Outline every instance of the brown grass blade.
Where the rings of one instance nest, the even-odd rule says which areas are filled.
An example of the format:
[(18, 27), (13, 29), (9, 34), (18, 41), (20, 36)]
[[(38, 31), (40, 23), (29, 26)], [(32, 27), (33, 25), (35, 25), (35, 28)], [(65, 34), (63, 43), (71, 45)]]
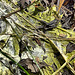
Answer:
[(58, 9), (58, 13), (60, 11), (61, 7), (64, 2), (64, 0), (60, 0)]

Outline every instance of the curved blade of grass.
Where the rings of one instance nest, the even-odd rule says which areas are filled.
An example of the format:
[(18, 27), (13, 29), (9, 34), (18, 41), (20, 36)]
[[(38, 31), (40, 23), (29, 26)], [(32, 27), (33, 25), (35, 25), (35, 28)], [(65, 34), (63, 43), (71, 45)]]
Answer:
[(27, 46), (26, 48), (33, 59), (35, 63), (39, 69), (41, 74), (44, 75), (43, 71), (41, 70), (35, 59), (30, 52), (30, 51)]
[(28, 75), (30, 75), (24, 68), (13, 59), (9, 56), (8, 57), (7, 53), (3, 52), (0, 48), (0, 53), (1, 53), (6, 57), (11, 60), (14, 64), (16, 64)]

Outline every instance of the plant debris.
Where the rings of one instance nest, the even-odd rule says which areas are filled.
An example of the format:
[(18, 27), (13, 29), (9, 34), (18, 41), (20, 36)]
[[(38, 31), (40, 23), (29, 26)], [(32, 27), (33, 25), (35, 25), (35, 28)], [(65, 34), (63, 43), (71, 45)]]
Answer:
[[(5, 62), (2, 66), (0, 63), (0, 75), (4, 74), (5, 75), (10, 75), (12, 74), (5, 69), (5, 68), (9, 68), (9, 71), (11, 71), (10, 66), (12, 66), (12, 72), (14, 75), (18, 75), (19, 73), (22, 75), (30, 74), (31, 75), (69, 75), (75, 75), (75, 50), (74, 52), (75, 48), (75, 0), (16, 0), (18, 1), (14, 0), (1, 0), (0, 3), (0, 42), (0, 48), (1, 46), (0, 53), (0, 62), (2, 63), (3, 60), (6, 60)], [(5, 65), (6, 63), (6, 61), (9, 63), (9, 66)], [(7, 37), (8, 35), (9, 37), (9, 38)], [(8, 61), (8, 60), (12, 60), (10, 61)], [(3, 66), (7, 66), (5, 67)], [(69, 72), (70, 71), (72, 72)], [(31, 74), (32, 73), (34, 74)]]
[(75, 51), (75, 43), (69, 42), (69, 43), (66, 47), (66, 53), (71, 53), (74, 49)]
[(58, 21), (58, 19), (57, 21), (56, 19), (48, 23), (45, 21), (39, 20), (42, 24), (42, 26), (38, 27), (39, 30), (43, 29), (43, 32), (45, 32), (49, 30), (51, 30), (56, 27), (57, 27)]
[[(64, 9), (64, 15), (61, 21), (62, 21), (61, 24), (62, 22), (62, 27), (66, 29), (71, 29), (71, 27), (75, 26), (75, 25), (74, 21), (75, 23), (74, 16), (75, 12), (74, 9), (75, 11), (74, 6), (74, 0), (65, 0), (64, 4), (62, 5), (64, 5), (66, 9)], [(63, 9), (63, 8), (62, 7), (62, 9)], [(71, 12), (71, 13), (70, 14), (70, 12)]]
[[(27, 59), (23, 59), (19, 61), (19, 64), (27, 70), (31, 70), (31, 72), (35, 73), (39, 72), (39, 68), (37, 66), (33, 61), (32, 59), (28, 58)], [(42, 62), (37, 62), (39, 66), (41, 69), (46, 67), (47, 66), (48, 66), (44, 61)]]
[(24, 8), (22, 9), (26, 8), (30, 3), (31, 5), (31, 0), (21, 0), (17, 2), (19, 3), (17, 4), (21, 7), (19, 8)]

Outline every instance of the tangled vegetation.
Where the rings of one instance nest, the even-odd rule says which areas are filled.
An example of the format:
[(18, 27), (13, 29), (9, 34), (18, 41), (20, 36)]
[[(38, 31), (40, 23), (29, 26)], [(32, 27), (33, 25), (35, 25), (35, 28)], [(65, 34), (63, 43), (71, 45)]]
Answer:
[(75, 5), (75, 3), (74, 0), (66, 0), (50, 0), (52, 1), (46, 0), (19, 0), (21, 1), (15, 0), (0, 0), (0, 75), (71, 75), (75, 74), (75, 50), (74, 52), (75, 48), (75, 6), (74, 7), (68, 4), (72, 3), (72, 5)]

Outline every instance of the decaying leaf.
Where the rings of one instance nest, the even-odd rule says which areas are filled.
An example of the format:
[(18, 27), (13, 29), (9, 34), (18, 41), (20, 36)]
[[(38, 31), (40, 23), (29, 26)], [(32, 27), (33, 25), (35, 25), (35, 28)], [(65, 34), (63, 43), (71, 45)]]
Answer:
[(75, 50), (75, 44), (71, 42), (70, 41), (66, 48), (66, 53), (70, 53), (71, 52), (74, 50)]
[[(21, 59), (23, 60), (19, 61), (19, 64), (23, 67), (28, 70), (31, 70), (31, 72), (35, 73), (39, 72), (39, 70), (37, 66), (33, 61), (32, 59), (28, 58), (26, 59)], [(44, 61), (42, 62), (38, 62), (38, 64), (41, 69), (46, 67), (47, 66), (48, 66)]]
[(45, 21), (39, 20), (42, 24), (43, 25), (37, 28), (41, 30), (42, 28), (45, 33), (47, 30), (51, 30), (56, 27), (57, 27), (58, 22), (59, 21), (55, 19), (55, 20), (52, 21), (48, 23)]
[(20, 0), (18, 3), (18, 5), (22, 8), (26, 8), (31, 2), (31, 0)]
[[(74, 22), (73, 24), (75, 18), (71, 15), (68, 15), (68, 11), (67, 13), (65, 9), (64, 11), (65, 11), (67, 15), (66, 17), (62, 16), (64, 17), (63, 26), (61, 25), (60, 27), (58, 24), (59, 21), (55, 19), (60, 16), (56, 11), (56, 7), (49, 6), (47, 5), (50, 5), (50, 2), (54, 2), (56, 4), (58, 0), (20, 0), (19, 3), (20, 8), (24, 9), (27, 8), (28, 12), (24, 11), (24, 10), (15, 14), (14, 12), (14, 14), (8, 18), (13, 21), (13, 25), (12, 22), (9, 25), (9, 26), (12, 25), (13, 27), (11, 28), (13, 32), (11, 33), (5, 33), (1, 35), (0, 37), (5, 34), (6, 36), (9, 35), (12, 39), (13, 35), (16, 40), (14, 39), (13, 38), (10, 42), (13, 40), (14, 40), (12, 45), (14, 44), (14, 48), (12, 49), (13, 45), (12, 47), (10, 44), (10, 50), (7, 50), (5, 51), (10, 52), (7, 55), (10, 53), (12, 56), (12, 51), (14, 56), (15, 52), (18, 57), (18, 51), (21, 58), (21, 53), (25, 50), (27, 53), (29, 49), (30, 50), (35, 52), (30, 54), (38, 58), (35, 58), (37, 64), (32, 60), (30, 55), (28, 53), (29, 58), (25, 59), (27, 55), (23, 54), (24, 59), (23, 57), (22, 60), (19, 60), (19, 64), (27, 70), (31, 72), (30, 74), (31, 75), (31, 73), (36, 73), (34, 74), (38, 75), (40, 74), (36, 74), (37, 73), (41, 70), (39, 68), (38, 70), (37, 63), (41, 69), (46, 67), (46, 69), (43, 69), (43, 70), (45, 74), (43, 75), (53, 75), (52, 73), (56, 71), (58, 68), (58, 70), (61, 69), (61, 68), (64, 63), (66, 59), (66, 55), (63, 56), (63, 52), (66, 51), (65, 46), (66, 43), (63, 41), (60, 41), (60, 37), (59, 39), (60, 36), (62, 40), (66, 38), (67, 40), (68, 38), (66, 37), (68, 37), (72, 38), (68, 35), (70, 34), (66, 29), (69, 29), (68, 26), (70, 27), (71, 25), (75, 24)], [(8, 4), (9, 3), (4, 0), (1, 0), (2, 5), (0, 3), (0, 13), (4, 14), (4, 15), (8, 14), (9, 16), (9, 13), (16, 10), (15, 8), (12, 8), (11, 4), (12, 5), (15, 6), (13, 2), (16, 0), (12, 0), (12, 3)], [(67, 45), (67, 51), (69, 50), (75, 50), (75, 44), (71, 42), (71, 43)], [(1, 39), (0, 44), (2, 44), (7, 43), (6, 40), (7, 42), (6, 37), (4, 41), (4, 39)], [(73, 11), (72, 13), (74, 13), (73, 4), (71, 4), (71, 7), (66, 7), (67, 3), (64, 7), (65, 7), (70, 10), (72, 7)], [(42, 63), (38, 61), (42, 59), (38, 59), (42, 57), (40, 56), (44, 56), (43, 57)], [(7, 11), (6, 9), (9, 9), (11, 6), (12, 10), (8, 12)], [(19, 71), (24, 73), (20, 75), (27, 75), (22, 70)], [(35, 34), (38, 37), (35, 37), (35, 41), (32, 40), (34, 37)], [(46, 48), (46, 53), (44, 54), (43, 51), (40, 51), (43, 49), (45, 51)], [(18, 17), (16, 22), (15, 16), (13, 16), (14, 15), (16, 15)], [(1, 73), (3, 73), (4, 75), (8, 75), (1, 72), (1, 70), (0, 68), (0, 75), (2, 75)], [(25, 37), (22, 41), (22, 38), (25, 34), (26, 40)], [(59, 11), (63, 3), (60, 3), (61, 5), (59, 8)], [(5, 23), (8, 23), (9, 22), (7, 18), (6, 17), (7, 22)], [(37, 1), (33, 4), (32, 4), (33, 2), (31, 1)], [(8, 44), (7, 45), (5, 48), (5, 49), (7, 48), (8, 49)], [(39, 6), (36, 9), (35, 5)], [(10, 31), (8, 26), (7, 27), (10, 32), (11, 32), (11, 29)], [(15, 35), (18, 35), (18, 39), (17, 37), (15, 37)], [(3, 66), (2, 71), (4, 71), (4, 67)], [(47, 7), (45, 11), (44, 7)], [(41, 31), (43, 35), (41, 35), (40, 31)], [(60, 2), (63, 1), (65, 0), (60, 0)], [(48, 67), (45, 66), (49, 66), (47, 64), (51, 65)], [(62, 74), (63, 75), (64, 75), (66, 71)], [(4, 1), (4, 5), (2, 2), (2, 1)], [(12, 64), (12, 62), (8, 62), (11, 64)], [(68, 1), (72, 1), (74, 0), (70, 0)], [(4, 6), (3, 8), (2, 6), (3, 4)], [(28, 8), (26, 7), (31, 6)], [(5, 22), (5, 19), (4, 21), (1, 22)], [(5, 37), (4, 35), (2, 38)], [(7, 74), (9, 75), (11, 75), (12, 74)], [(38, 19), (35, 19), (36, 17)], [(57, 40), (58, 38), (59, 42)], [(40, 45), (38, 46), (36, 44)], [(38, 51), (38, 52), (35, 51), (39, 50)], [(39, 58), (37, 57), (38, 55), (39, 57)], [(46, 61), (44, 62), (43, 60), (44, 60)], [(67, 63), (67, 66), (69, 67)], [(62, 72), (61, 70), (60, 74)], [(68, 75), (70, 73), (66, 74)], [(37, 12), (36, 14), (34, 13)], [(69, 18), (72, 17), (74, 18)], [(14, 17), (14, 20), (12, 20), (13, 19)], [(19, 41), (19, 46), (18, 44)], [(44, 47), (43, 45), (44, 42)], [(44, 59), (46, 59), (47, 57), (47, 60)], [(62, 70), (64, 71), (63, 68)], [(73, 72), (72, 69), (71, 71)], [(19, 74), (14, 74), (17, 75)], [(52, 7), (52, 9), (50, 8)], [(33, 18), (34, 16), (35, 18)], [(62, 26), (63, 28), (61, 28)], [(63, 29), (64, 27), (65, 29)], [(19, 37), (20, 35), (20, 39)], [(58, 49), (58, 53), (57, 51)], [(72, 51), (68, 51), (70, 52)], [(58, 75), (58, 73), (56, 74)], [(43, 10), (40, 10), (41, 9)], [(3, 12), (5, 13), (2, 13)], [(67, 36), (64, 36), (65, 35)], [(65, 38), (62, 38), (63, 37)], [(39, 39), (36, 39), (37, 38)], [(41, 40), (42, 39), (44, 40)], [(63, 43), (64, 42), (64, 45)], [(16, 59), (16, 56), (15, 57)], [(1, 67), (1, 64), (0, 66)], [(17, 72), (17, 69), (16, 70)]]

